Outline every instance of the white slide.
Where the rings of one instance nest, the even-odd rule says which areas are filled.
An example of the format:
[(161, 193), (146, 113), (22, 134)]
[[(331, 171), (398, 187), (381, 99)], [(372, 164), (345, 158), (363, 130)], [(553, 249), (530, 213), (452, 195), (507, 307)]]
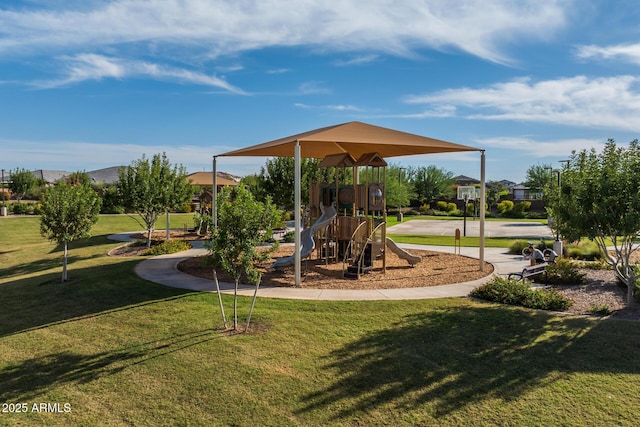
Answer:
[[(326, 208), (322, 205), (320, 207), (322, 214), (314, 224), (301, 232), (301, 240), (300, 257), (303, 259), (311, 255), (311, 254), (315, 248), (315, 241), (312, 234), (317, 230), (322, 228), (330, 223), (338, 215), (332, 204)], [(295, 261), (295, 253), (290, 256), (279, 258), (271, 265), (271, 268), (275, 270), (280, 270), (287, 266), (292, 265)]]
[(387, 237), (386, 240), (386, 246), (400, 258), (406, 260), (412, 266), (422, 261), (422, 257), (417, 255), (413, 255), (401, 248), (391, 238)]

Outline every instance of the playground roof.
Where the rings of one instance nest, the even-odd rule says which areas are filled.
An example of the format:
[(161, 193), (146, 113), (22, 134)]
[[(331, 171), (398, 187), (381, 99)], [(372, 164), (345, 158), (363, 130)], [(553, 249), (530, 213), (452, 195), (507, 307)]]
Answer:
[(481, 149), (377, 126), (360, 122), (350, 122), (317, 129), (222, 154), (218, 156), (254, 156), (277, 157), (293, 157), (296, 141), (300, 144), (300, 155), (304, 158), (323, 158), (329, 155), (347, 153), (356, 159), (367, 153), (377, 153), (384, 158), (398, 156), (452, 152), (475, 151), (483, 151)]

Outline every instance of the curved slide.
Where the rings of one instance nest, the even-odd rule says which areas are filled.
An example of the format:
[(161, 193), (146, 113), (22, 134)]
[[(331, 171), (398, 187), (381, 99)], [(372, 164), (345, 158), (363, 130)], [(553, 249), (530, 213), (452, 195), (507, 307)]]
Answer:
[(387, 237), (386, 240), (386, 246), (400, 258), (406, 260), (412, 266), (422, 261), (422, 257), (417, 255), (413, 255), (401, 248), (391, 238)]
[[(318, 219), (311, 227), (304, 229), (301, 233), (301, 240), (300, 257), (303, 259), (311, 255), (311, 254), (315, 248), (315, 242), (313, 238), (313, 233), (317, 230), (331, 223), (331, 222), (337, 215), (335, 208), (331, 205), (325, 208), (322, 204), (320, 207), (322, 214)], [(287, 266), (292, 265), (295, 261), (295, 253), (290, 256), (279, 258), (271, 265), (271, 268), (275, 270), (280, 270)]]

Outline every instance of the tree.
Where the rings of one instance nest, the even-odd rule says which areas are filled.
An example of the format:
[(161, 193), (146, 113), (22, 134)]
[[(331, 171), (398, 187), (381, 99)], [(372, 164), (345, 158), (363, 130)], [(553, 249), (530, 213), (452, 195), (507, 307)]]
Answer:
[(551, 181), (553, 181), (554, 175), (551, 164), (543, 164), (541, 165), (535, 165), (530, 167), (527, 171), (526, 175), (526, 179), (524, 183), (526, 187), (528, 187), (530, 192), (535, 193), (543, 193), (544, 189), (548, 186)]
[(280, 221), (281, 215), (268, 196), (265, 203), (257, 202), (251, 193), (241, 186), (231, 189), (226, 186), (218, 196), (218, 217), (217, 228), (213, 230), (211, 238), (206, 244), (214, 264), (214, 278), (218, 292), (218, 296), (224, 323), (227, 327), (218, 284), (216, 269), (221, 269), (231, 276), (235, 284), (234, 291), (234, 319), (233, 328), (237, 331), (237, 292), (240, 279), (244, 279), (250, 284), (255, 285), (255, 292), (247, 320), (246, 329), (248, 329), (260, 282), (261, 276), (255, 264), (269, 259), (270, 254), (278, 246), (273, 246), (269, 249), (258, 250), (257, 247), (262, 245), (272, 237), (274, 226)]
[(386, 202), (387, 206), (399, 208), (403, 206), (407, 207), (409, 205), (411, 197), (415, 196), (411, 183), (408, 182), (407, 177), (406, 168), (402, 168), (392, 165), (387, 168), (386, 181)]
[(84, 171), (80, 172), (81, 171), (77, 171), (72, 173), (64, 178), (65, 182), (71, 185), (78, 185), (82, 184), (91, 185), (91, 179), (88, 173)]
[(70, 185), (62, 181), (56, 185), (46, 189), (42, 199), (42, 211), (40, 229), (42, 235), (52, 241), (63, 246), (63, 259), (62, 282), (68, 281), (67, 266), (68, 243), (78, 239), (89, 237), (92, 226), (98, 221), (101, 201), (97, 194), (87, 185)]
[(500, 200), (503, 195), (507, 195), (509, 193), (508, 188), (504, 183), (497, 181), (490, 181), (486, 183), (486, 200), (487, 204), (491, 207), (496, 207)]
[(148, 234), (147, 241), (147, 247), (151, 247), (151, 237), (156, 222), (160, 215), (174, 209), (190, 200), (192, 193), (191, 185), (187, 180), (186, 169), (181, 165), (172, 167), (165, 153), (154, 155), (151, 162), (144, 156), (140, 159), (136, 160), (127, 168), (122, 168), (119, 172), (119, 180), (117, 184), (118, 191), (122, 199), (123, 206), (130, 211), (138, 213), (143, 222), (137, 221), (146, 228)]
[(415, 170), (411, 169), (410, 173), (412, 177), (414, 189), (421, 203), (430, 203), (441, 197), (450, 198), (453, 194), (453, 173), (432, 165), (427, 167), (420, 167)]
[(38, 182), (38, 180), (32, 172), (25, 169), (18, 168), (11, 175), (11, 180), (9, 184), (9, 188), (15, 197), (18, 202), (20, 202), (24, 196), (34, 189)]
[[(265, 166), (261, 168), (261, 172), (256, 180), (257, 188), (261, 190), (261, 195), (267, 195), (271, 196), (273, 202), (279, 207), (291, 211), (294, 207), (295, 176), (294, 159), (290, 157), (276, 157), (267, 160)], [(308, 200), (309, 196), (309, 186), (310, 182), (321, 180), (328, 181), (328, 168), (318, 169), (319, 159), (302, 158), (301, 161), (301, 200)], [(263, 201), (267, 199), (260, 199)]]
[[(640, 230), (640, 145), (637, 140), (632, 141), (626, 149), (616, 146), (614, 140), (609, 139), (600, 155), (593, 149), (589, 151), (573, 152), (566, 167), (562, 172), (560, 191), (548, 191), (546, 197), (548, 209), (555, 222), (556, 229), (566, 240), (575, 241), (585, 236), (595, 242), (608, 263), (612, 266), (617, 276), (627, 287), (627, 306), (633, 305), (636, 277), (630, 258), (637, 246), (633, 243)], [(609, 244), (613, 244), (614, 254), (610, 254), (607, 248)]]

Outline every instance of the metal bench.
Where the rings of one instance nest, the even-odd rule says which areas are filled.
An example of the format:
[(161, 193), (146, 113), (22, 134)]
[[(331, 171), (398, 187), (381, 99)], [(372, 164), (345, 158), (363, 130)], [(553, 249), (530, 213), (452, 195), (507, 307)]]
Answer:
[(524, 267), (521, 272), (515, 272), (508, 275), (509, 281), (513, 277), (519, 277), (518, 281), (530, 278), (538, 275), (545, 274), (545, 285), (548, 281), (548, 274), (546, 268), (550, 263), (545, 262), (542, 263)]

